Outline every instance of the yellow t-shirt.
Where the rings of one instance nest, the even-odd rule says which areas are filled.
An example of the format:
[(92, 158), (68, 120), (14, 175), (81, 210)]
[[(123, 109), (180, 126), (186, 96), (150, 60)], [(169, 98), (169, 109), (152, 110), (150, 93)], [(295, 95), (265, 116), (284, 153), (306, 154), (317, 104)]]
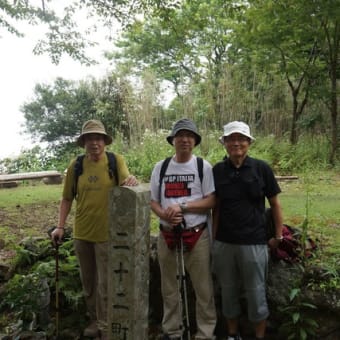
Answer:
[[(83, 162), (83, 173), (78, 177), (76, 204), (76, 211), (73, 238), (94, 242), (99, 242), (108, 241), (109, 237), (109, 192), (111, 188), (117, 184), (113, 175), (112, 180), (109, 175), (108, 160), (106, 155), (96, 162), (84, 157)], [(68, 168), (63, 191), (63, 198), (69, 200), (73, 200), (74, 172), (75, 158), (70, 164)], [(119, 183), (120, 184), (130, 175), (124, 159), (121, 155), (115, 154)]]

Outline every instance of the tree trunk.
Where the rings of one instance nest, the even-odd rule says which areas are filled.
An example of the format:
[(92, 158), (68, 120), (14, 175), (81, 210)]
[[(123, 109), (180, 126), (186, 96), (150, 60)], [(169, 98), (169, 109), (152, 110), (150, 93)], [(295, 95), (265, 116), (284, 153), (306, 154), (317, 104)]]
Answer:
[(330, 75), (332, 75), (331, 82), (332, 89), (331, 90), (331, 124), (332, 122), (331, 131), (331, 148), (329, 160), (330, 164), (333, 165), (335, 164), (335, 161), (338, 144), (337, 127), (337, 85), (336, 72), (335, 72)]

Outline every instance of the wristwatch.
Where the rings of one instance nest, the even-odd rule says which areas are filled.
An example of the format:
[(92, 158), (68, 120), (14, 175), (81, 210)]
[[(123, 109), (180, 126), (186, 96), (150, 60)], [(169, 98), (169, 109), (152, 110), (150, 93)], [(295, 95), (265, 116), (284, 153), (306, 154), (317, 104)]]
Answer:
[(187, 203), (185, 202), (181, 202), (183, 203), (179, 203), (180, 208), (182, 213), (184, 213), (187, 209)]

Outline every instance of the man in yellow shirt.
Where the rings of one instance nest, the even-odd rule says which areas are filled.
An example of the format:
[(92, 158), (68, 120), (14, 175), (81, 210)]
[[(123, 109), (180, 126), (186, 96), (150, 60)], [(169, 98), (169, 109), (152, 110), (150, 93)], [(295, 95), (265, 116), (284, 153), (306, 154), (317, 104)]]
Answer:
[[(107, 291), (108, 269), (109, 221), (109, 192), (113, 186), (120, 185), (134, 186), (138, 184), (135, 177), (130, 175), (124, 159), (121, 155), (115, 153), (115, 160), (118, 176), (118, 183), (116, 178), (109, 175), (109, 161), (104, 147), (112, 143), (112, 137), (107, 134), (104, 126), (99, 120), (90, 120), (83, 123), (82, 132), (77, 140), (77, 144), (85, 149), (85, 156), (82, 160), (83, 172), (76, 181), (75, 172), (76, 160), (72, 160), (67, 170), (59, 212), (59, 218), (57, 227), (52, 234), (52, 239), (56, 242), (60, 242), (64, 233), (64, 227), (74, 199), (76, 200), (76, 210), (73, 234), (75, 251), (80, 265), (80, 275), (90, 320), (90, 325), (84, 329), (84, 336), (103, 339), (107, 339)], [(73, 191), (76, 186), (76, 192)]]

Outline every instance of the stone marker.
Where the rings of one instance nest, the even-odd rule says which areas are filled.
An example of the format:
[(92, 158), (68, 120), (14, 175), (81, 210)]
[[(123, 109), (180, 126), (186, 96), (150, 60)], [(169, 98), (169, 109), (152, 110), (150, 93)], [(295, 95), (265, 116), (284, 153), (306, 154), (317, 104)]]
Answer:
[(148, 340), (149, 269), (149, 244), (150, 208), (150, 193), (148, 184), (142, 184), (135, 187), (116, 187), (112, 189), (110, 203), (110, 258), (109, 262), (110, 266), (108, 292), (108, 319), (109, 339), (114, 340)]

